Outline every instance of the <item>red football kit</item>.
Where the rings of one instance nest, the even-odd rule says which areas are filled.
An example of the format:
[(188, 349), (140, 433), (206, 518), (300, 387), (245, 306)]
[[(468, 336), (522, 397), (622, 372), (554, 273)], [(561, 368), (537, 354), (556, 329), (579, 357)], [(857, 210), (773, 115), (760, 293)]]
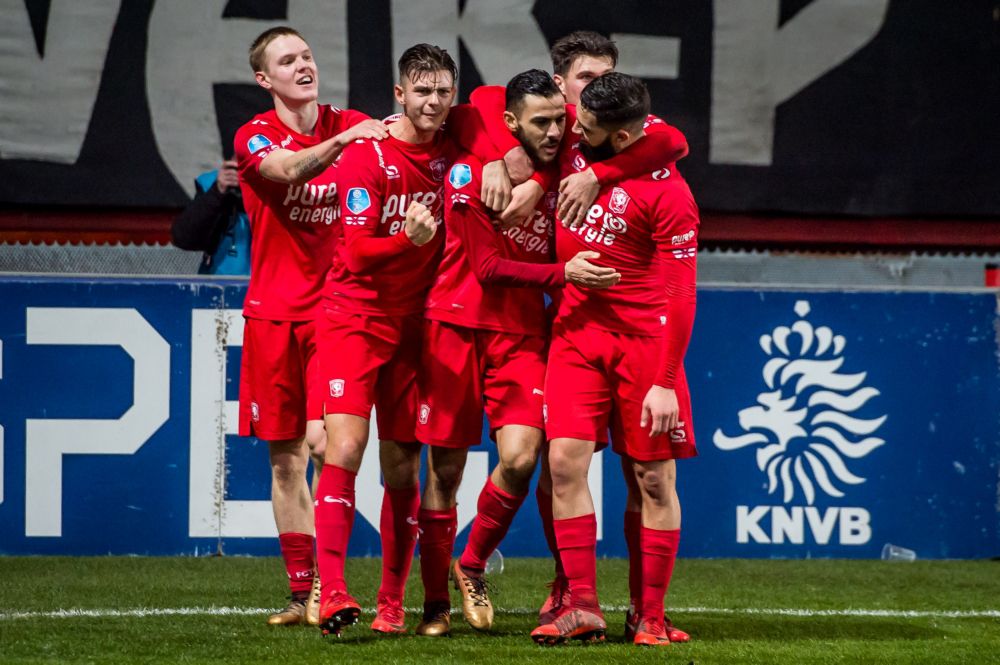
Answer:
[(441, 223), (443, 184), (455, 147), (440, 131), (432, 141), (414, 145), (391, 137), (379, 142), (367, 140), (350, 145), (341, 156), (339, 180), (344, 237), (336, 250), (324, 294), (324, 313), (320, 320), (323, 375), (328, 388), (325, 394), (326, 412), (370, 417), (372, 406), (376, 406), (380, 438), (412, 442), (416, 420), (416, 382), (419, 368), (424, 304), (444, 243), (443, 227), (423, 247), (414, 245), (404, 231), (406, 211), (413, 200), (426, 206)]
[(324, 276), (340, 230), (335, 164), (302, 186), (271, 181), (260, 174), (260, 163), (276, 149), (298, 151), (320, 143), (369, 118), (362, 113), (319, 104), (317, 122), (312, 135), (304, 135), (285, 127), (274, 110), (258, 115), (238, 130), (234, 140), (244, 204), (249, 217), (254, 242), (251, 247), (251, 276), (243, 311), (246, 320), (241, 368), (240, 403), (240, 435), (254, 434), (268, 441), (295, 438), (303, 434), (306, 419), (322, 419), (322, 390), (314, 330)]
[(480, 442), (484, 407), (493, 431), (510, 423), (542, 428), (542, 403), (548, 328), (542, 288), (564, 285), (564, 265), (554, 263), (555, 191), (542, 196), (532, 216), (521, 224), (502, 232), (495, 229), (481, 197), (483, 161), (467, 153), (457, 158), (445, 184), (445, 220), (447, 231), (443, 258), (427, 300), (417, 438), (427, 444), (451, 447), (470, 447)]
[[(621, 282), (606, 290), (587, 290), (568, 284), (562, 294), (554, 324), (546, 385), (547, 438), (567, 437), (604, 443), (609, 424), (615, 451), (640, 461), (696, 456), (689, 398), (682, 363), (694, 320), (698, 210), (686, 182), (675, 170), (665, 167), (602, 189), (582, 224), (568, 228), (557, 225), (557, 255), (562, 261), (585, 249), (600, 252), (599, 265), (612, 266), (622, 274)], [(640, 425), (642, 401), (653, 384), (676, 390), (680, 406), (679, 427), (653, 438)], [(563, 154), (563, 172), (584, 170), (589, 164), (577, 147)]]

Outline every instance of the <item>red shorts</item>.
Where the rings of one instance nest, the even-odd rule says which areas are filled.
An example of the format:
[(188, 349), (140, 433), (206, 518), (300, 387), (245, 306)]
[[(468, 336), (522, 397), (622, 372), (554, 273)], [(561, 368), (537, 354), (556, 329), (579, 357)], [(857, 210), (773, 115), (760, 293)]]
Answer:
[(397, 316), (386, 316), (351, 313), (335, 309), (325, 309), (319, 319), (320, 361), (326, 414), (346, 414), (369, 418), (374, 405), (380, 439), (408, 442), (416, 440), (414, 430), (416, 422), (417, 380), (419, 369), (423, 319), (422, 313)]
[(542, 414), (546, 350), (545, 337), (505, 333), (460, 326), (428, 319), (425, 325), (417, 430), (417, 440), (430, 445), (453, 448), (468, 448), (481, 442), (484, 409), (492, 432), (506, 425), (523, 425), (544, 429)]
[(613, 450), (619, 454), (640, 461), (678, 459), (696, 456), (689, 394), (682, 366), (679, 370), (675, 388), (680, 408), (678, 428), (654, 437), (649, 436), (650, 425), (640, 427), (642, 403), (658, 373), (657, 361), (662, 344), (661, 338), (623, 334), (592, 328), (569, 331), (556, 327), (551, 344), (546, 379), (546, 439), (572, 438), (606, 444), (609, 425)]
[(239, 435), (254, 436), (267, 441), (294, 439), (304, 435), (306, 420), (321, 420), (323, 416), (322, 387), (316, 350), (315, 323), (311, 321), (289, 322), (246, 318), (245, 322), (241, 364), (239, 403)]

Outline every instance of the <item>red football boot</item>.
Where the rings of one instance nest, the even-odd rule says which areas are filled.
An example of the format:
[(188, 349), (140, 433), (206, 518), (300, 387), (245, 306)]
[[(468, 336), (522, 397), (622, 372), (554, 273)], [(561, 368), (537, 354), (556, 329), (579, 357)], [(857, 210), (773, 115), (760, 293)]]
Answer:
[(356, 623), (361, 609), (356, 600), (346, 592), (335, 591), (327, 601), (321, 606), (319, 616), (319, 626), (324, 636), (331, 635), (339, 638), (342, 628)]
[[(679, 643), (688, 642), (690, 638), (689, 634), (675, 627), (672, 623), (668, 616), (664, 613), (663, 617), (664, 629), (670, 641)], [(636, 629), (638, 622), (638, 617), (633, 611), (632, 605), (630, 605), (625, 617), (625, 624), (624, 637), (626, 641), (634, 640), (636, 633)]]
[(661, 646), (676, 642), (687, 642), (691, 638), (688, 634), (674, 627), (665, 614), (662, 623), (657, 621), (640, 621), (634, 628), (633, 644), (644, 646)]
[(563, 577), (557, 577), (551, 582), (547, 584), (550, 588), (550, 593), (543, 604), (539, 612), (538, 623), (539, 626), (552, 623), (564, 612), (569, 601), (569, 590), (567, 580)]
[(402, 634), (406, 633), (405, 616), (401, 598), (393, 598), (380, 594), (377, 600), (377, 609), (376, 616), (371, 625), (371, 629), (375, 632), (387, 635)]
[(539, 626), (531, 632), (531, 637), (537, 644), (550, 646), (563, 643), (571, 639), (579, 640), (585, 642), (604, 642), (606, 633), (606, 623), (598, 604), (596, 596), (592, 595), (584, 599), (571, 600), (572, 605), (568, 607), (553, 622)]

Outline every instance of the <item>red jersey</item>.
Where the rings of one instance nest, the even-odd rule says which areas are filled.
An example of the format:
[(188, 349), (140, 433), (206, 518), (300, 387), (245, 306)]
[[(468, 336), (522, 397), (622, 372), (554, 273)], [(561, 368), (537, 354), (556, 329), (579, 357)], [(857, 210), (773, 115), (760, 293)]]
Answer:
[[(603, 187), (582, 224), (567, 228), (556, 224), (557, 256), (566, 261), (580, 251), (591, 250), (602, 254), (595, 264), (614, 267), (622, 276), (621, 281), (610, 289), (590, 290), (567, 284), (563, 291), (555, 323), (569, 329), (593, 327), (614, 332), (646, 336), (666, 336), (658, 385), (671, 388), (688, 343), (693, 322), (695, 273), (699, 219), (697, 207), (687, 184), (674, 169), (664, 167), (640, 177), (625, 180), (616, 185)], [(586, 169), (589, 164), (576, 145), (563, 154), (563, 174)]]
[(335, 165), (328, 168), (304, 185), (285, 184), (267, 179), (259, 171), (262, 160), (277, 148), (296, 151), (316, 145), (367, 119), (368, 115), (350, 110), (341, 110), (328, 105), (320, 105), (314, 135), (306, 136), (287, 128), (273, 110), (260, 114), (237, 130), (234, 141), (244, 205), (250, 221), (252, 237), (250, 281), (244, 305), (244, 315), (250, 318), (287, 321), (313, 320), (320, 301), (323, 279), (329, 266), (334, 245), (340, 234)]
[(533, 215), (522, 224), (502, 232), (495, 229), (481, 197), (483, 162), (471, 154), (464, 154), (454, 162), (445, 185), (445, 220), (447, 231), (444, 253), (436, 278), (427, 299), (426, 318), (466, 327), (527, 335), (547, 335), (547, 325), (542, 287), (564, 285), (564, 265), (554, 263), (554, 221), (557, 192), (547, 192), (540, 200)]
[(443, 221), (443, 187), (445, 174), (456, 149), (440, 130), (432, 141), (422, 144), (411, 144), (391, 136), (383, 141), (363, 140), (348, 146), (342, 154), (339, 167), (339, 183), (344, 236), (336, 248), (324, 295), (326, 306), (358, 313), (382, 315), (401, 315), (423, 311), (426, 295), (433, 279), (444, 241), (444, 226), (440, 227), (430, 242), (419, 247), (412, 243), (404, 232), (405, 212), (413, 200), (430, 209), (439, 224)]

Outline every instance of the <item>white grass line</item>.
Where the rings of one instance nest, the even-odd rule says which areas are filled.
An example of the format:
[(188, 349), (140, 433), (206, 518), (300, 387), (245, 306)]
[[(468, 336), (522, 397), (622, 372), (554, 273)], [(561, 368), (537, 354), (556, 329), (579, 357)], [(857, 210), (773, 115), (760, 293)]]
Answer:
[[(1000, 610), (905, 610), (849, 608), (845, 609), (763, 608), (673, 607), (669, 607), (669, 612), (674, 615), (703, 614), (746, 616), (835, 617), (924, 618), (1000, 618)], [(263, 616), (277, 610), (273, 608), (228, 607), (181, 607), (174, 608), (96, 609), (70, 609), (36, 612), (0, 612), (0, 620), (60, 618), (135, 618), (185, 616)], [(496, 613), (512, 615), (533, 615), (537, 613), (537, 608), (497, 608)], [(603, 606), (605, 612), (626, 612), (627, 606)], [(405, 608), (410, 614), (419, 614), (420, 610), (416, 608)], [(451, 613), (459, 613), (459, 609), (453, 608)], [(373, 614), (373, 610), (366, 610), (365, 614)]]

